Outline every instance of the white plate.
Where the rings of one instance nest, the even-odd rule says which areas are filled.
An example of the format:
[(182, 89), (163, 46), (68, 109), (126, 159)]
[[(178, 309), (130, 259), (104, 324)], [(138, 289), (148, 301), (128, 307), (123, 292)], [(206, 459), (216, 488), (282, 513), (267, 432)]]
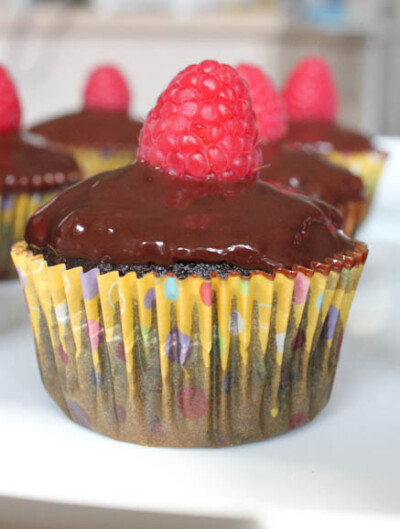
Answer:
[[(16, 282), (1, 283), (0, 292), (0, 495), (88, 505), (117, 507), (152, 513), (161, 512), (241, 517), (244, 521), (240, 527), (261, 527), (271, 529), (297, 526), (324, 527), (392, 527), (400, 527), (400, 320), (399, 316), (400, 278), (398, 267), (400, 251), (400, 140), (382, 140), (381, 144), (393, 154), (372, 214), (361, 234), (372, 248), (350, 317), (331, 401), (325, 409), (311, 424), (286, 435), (268, 441), (226, 449), (175, 449), (149, 448), (116, 442), (84, 429), (68, 420), (47, 395), (41, 384), (22, 294)], [(195, 527), (215, 527), (207, 522)]]

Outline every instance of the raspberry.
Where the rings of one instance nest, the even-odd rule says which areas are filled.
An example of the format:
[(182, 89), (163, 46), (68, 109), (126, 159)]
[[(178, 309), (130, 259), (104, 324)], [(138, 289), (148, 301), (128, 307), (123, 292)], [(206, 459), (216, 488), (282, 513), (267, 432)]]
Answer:
[(286, 106), (281, 95), (276, 89), (269, 77), (258, 67), (247, 64), (240, 64), (236, 68), (241, 77), (245, 79), (249, 87), (257, 122), (260, 139), (265, 142), (276, 141), (281, 139), (285, 136), (288, 127)]
[(20, 127), (21, 115), (21, 108), (15, 86), (6, 69), (0, 66), (0, 134), (3, 135), (12, 132), (18, 131)]
[(290, 74), (283, 88), (283, 96), (286, 102), (291, 121), (308, 121), (317, 120), (330, 122), (334, 120), (337, 114), (338, 100), (337, 91), (333, 75), (328, 64), (323, 57), (316, 56), (309, 56), (298, 63)]
[(127, 83), (120, 71), (113, 66), (106, 65), (95, 69), (90, 75), (87, 82), (84, 93), (85, 108), (113, 111), (128, 112), (130, 101), (130, 91)]
[(138, 159), (163, 170), (174, 176), (192, 178), (198, 180), (211, 178), (221, 181), (232, 181), (251, 177), (261, 165), (262, 154), (258, 142), (256, 120), (246, 83), (231, 66), (208, 60), (196, 65), (189, 66), (176, 76), (159, 98), (156, 105), (149, 114), (141, 130), (139, 141)]

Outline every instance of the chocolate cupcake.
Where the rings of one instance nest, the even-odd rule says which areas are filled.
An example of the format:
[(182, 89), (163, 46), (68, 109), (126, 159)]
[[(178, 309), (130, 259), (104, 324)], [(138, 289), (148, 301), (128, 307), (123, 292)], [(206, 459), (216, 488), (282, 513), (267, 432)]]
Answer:
[(290, 122), (286, 140), (287, 146), (320, 154), (324, 156), (334, 163), (342, 166), (356, 174), (362, 179), (366, 189), (366, 196), (369, 207), (386, 161), (387, 154), (376, 149), (370, 138), (356, 131), (341, 126), (335, 122), (337, 113), (338, 103), (337, 91), (333, 76), (327, 63), (323, 58), (316, 56), (306, 58), (299, 62), (289, 76), (284, 86), (283, 95), (288, 107)]
[(260, 170), (260, 179), (273, 184), (283, 184), (293, 191), (304, 194), (332, 205), (340, 211), (343, 217), (342, 229), (348, 235), (353, 235), (365, 216), (367, 209), (367, 204), (365, 196), (365, 189), (361, 179), (349, 171), (330, 162), (322, 160), (320, 156), (302, 151), (296, 151), (285, 148), (282, 143), (275, 143), (262, 145), (264, 166)]
[(78, 423), (117, 439), (149, 445), (176, 446), (223, 446), (263, 439), (289, 430), (310, 421), (326, 403), (330, 395), (347, 317), (367, 253), (366, 245), (350, 240), (339, 229), (341, 217), (333, 207), (301, 195), (283, 193), (259, 179), (257, 170), (261, 161), (254, 116), (246, 85), (233, 68), (210, 60), (181, 71), (162, 95), (143, 126), (137, 163), (90, 179), (61, 194), (32, 217), (26, 231), (26, 241), (15, 245), (12, 252), (28, 302), (42, 377), (47, 390), (68, 416)]
[(344, 220), (342, 228), (347, 235), (352, 236), (366, 214), (367, 204), (364, 186), (360, 178), (344, 168), (334, 165), (320, 156), (300, 150), (295, 151), (286, 147), (283, 139), (287, 136), (288, 130), (287, 110), (282, 97), (266, 74), (259, 67), (247, 64), (241, 64), (236, 67), (239, 74), (247, 81), (252, 99), (262, 146), (263, 160), (263, 166), (260, 171), (260, 179), (270, 183), (287, 186), (295, 192), (303, 193), (317, 199), (326, 201), (341, 211)]
[(76, 159), (85, 177), (101, 172), (114, 169), (135, 161), (139, 133), (143, 123), (129, 116), (130, 93), (127, 83), (118, 70), (111, 66), (104, 66), (92, 71), (85, 88), (84, 99), (85, 103), (84, 108), (76, 112), (55, 118), (39, 124), (33, 127), (32, 131), (69, 150)]
[(58, 191), (75, 182), (80, 178), (76, 162), (66, 153), (55, 148), (39, 137), (20, 131), (21, 110), (15, 87), (4, 68), (0, 67), (0, 94), (1, 98), (0, 109), (0, 279), (14, 277), (15, 271), (10, 256), (11, 245), (23, 237), (27, 220), (34, 211)]

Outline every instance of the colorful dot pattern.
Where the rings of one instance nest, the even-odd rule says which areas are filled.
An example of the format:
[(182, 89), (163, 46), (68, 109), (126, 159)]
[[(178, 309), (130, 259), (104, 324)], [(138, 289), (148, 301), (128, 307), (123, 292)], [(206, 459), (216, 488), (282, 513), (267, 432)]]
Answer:
[(138, 279), (134, 272), (119, 278), (118, 271), (102, 275), (95, 269), (85, 273), (79, 268), (66, 270), (64, 265), (48, 267), (41, 256), (33, 257), (22, 243), (14, 248), (13, 254), (27, 301), (45, 385), (62, 408), (78, 423), (116, 438), (147, 444), (183, 446), (216, 446), (239, 443), (268, 437), (308, 422), (324, 405), (329, 397), (348, 313), (362, 269), (362, 264), (339, 272), (332, 270), (326, 275), (315, 271), (310, 278), (299, 271), (294, 278), (278, 272), (274, 277), (256, 273), (247, 279), (233, 274), (224, 279), (217, 277), (208, 280), (195, 276), (180, 280), (175, 277), (150, 274)]
[[(10, 193), (2, 195), (0, 191), (0, 278), (16, 277), (15, 269), (10, 254), (11, 245), (23, 239), (26, 225), (29, 218), (33, 213), (37, 209), (51, 198), (54, 193)], [(17, 268), (17, 273), (21, 272)]]

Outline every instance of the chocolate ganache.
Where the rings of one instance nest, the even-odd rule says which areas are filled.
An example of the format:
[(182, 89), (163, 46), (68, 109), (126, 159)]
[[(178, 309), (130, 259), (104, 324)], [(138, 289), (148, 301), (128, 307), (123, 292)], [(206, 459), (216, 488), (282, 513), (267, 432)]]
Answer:
[(78, 259), (97, 264), (110, 263), (117, 265), (152, 265), (168, 266), (178, 263), (226, 263), (246, 269), (272, 271), (274, 267), (308, 266), (314, 261), (321, 262), (335, 254), (353, 250), (357, 244), (337, 229), (341, 223), (340, 214), (332, 207), (304, 196), (285, 194), (259, 180), (232, 183), (200, 182), (190, 179), (176, 179), (145, 164), (137, 163), (111, 172), (101, 174), (79, 183), (60, 194), (34, 214), (26, 229), (26, 241), (35, 249), (46, 249), (63, 259)]
[(285, 139), (288, 145), (306, 148), (310, 150), (314, 150), (324, 154), (334, 151), (351, 152), (368, 151), (374, 149), (369, 138), (357, 132), (334, 123), (319, 121), (293, 121), (289, 123), (288, 132)]
[(337, 205), (352, 201), (362, 200), (365, 196), (365, 190), (361, 179), (346, 169), (333, 164), (316, 154), (305, 152), (301, 150), (286, 149), (281, 142), (262, 144), (264, 166), (260, 169), (260, 178), (265, 181), (282, 183), (298, 191), (317, 199), (323, 200), (333, 205)]
[(26, 191), (33, 192), (39, 190), (56, 189), (75, 182), (79, 179), (78, 167), (70, 155), (56, 148), (40, 137), (32, 134), (16, 132), (0, 136), (0, 193)]
[(121, 112), (97, 109), (85, 109), (78, 112), (69, 114), (44, 122), (33, 127), (31, 131), (39, 134), (54, 142), (62, 144), (80, 147), (89, 147), (105, 149), (130, 149), (138, 143), (138, 138), (142, 123), (131, 118), (126, 112), (120, 111)]

